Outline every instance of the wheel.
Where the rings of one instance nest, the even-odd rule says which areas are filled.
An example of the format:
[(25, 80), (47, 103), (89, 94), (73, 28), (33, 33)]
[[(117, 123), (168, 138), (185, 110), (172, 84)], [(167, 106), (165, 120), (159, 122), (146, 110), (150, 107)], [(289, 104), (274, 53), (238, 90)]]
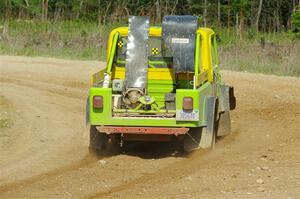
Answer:
[(94, 150), (100, 151), (104, 151), (107, 147), (109, 139), (107, 135), (103, 133), (101, 133), (97, 130), (95, 126), (91, 125), (90, 130), (90, 143), (89, 147)]
[(217, 131), (216, 135), (219, 137), (227, 135), (231, 133), (231, 122), (230, 115), (229, 111), (226, 111), (222, 113), (221, 112), (219, 118), (217, 122), (217, 128), (216, 126)]

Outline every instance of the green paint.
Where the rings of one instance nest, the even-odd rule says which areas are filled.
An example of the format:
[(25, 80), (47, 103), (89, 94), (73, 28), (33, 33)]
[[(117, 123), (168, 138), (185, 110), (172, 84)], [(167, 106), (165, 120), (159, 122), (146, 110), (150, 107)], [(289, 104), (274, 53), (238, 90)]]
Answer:
[[(100, 124), (103, 122), (108, 120), (108, 118), (110, 118), (112, 114), (111, 112), (112, 108), (112, 89), (110, 88), (104, 88), (92, 87), (90, 90), (89, 101), (90, 99), (90, 123), (93, 124)], [(96, 95), (103, 96), (103, 108), (99, 109), (93, 108), (93, 97)]]
[[(90, 117), (90, 123), (93, 125), (129, 126), (151, 126), (174, 127), (197, 127), (205, 125), (205, 102), (206, 96), (212, 95), (212, 83), (205, 83), (197, 89), (193, 89), (193, 85), (191, 80), (180, 80), (176, 82), (175, 79), (171, 80), (158, 80), (148, 79), (147, 92), (153, 99), (152, 101), (148, 103), (142, 98), (140, 99), (142, 103), (137, 108), (128, 110), (124, 109), (114, 109), (114, 113), (112, 109), (112, 88), (100, 88), (92, 87), (90, 90), (90, 107), (89, 111)], [(184, 97), (193, 97), (193, 108), (195, 112), (199, 112), (199, 121), (176, 121), (176, 117), (168, 118), (159, 116), (153, 117), (149, 117), (149, 114), (155, 116), (155, 114), (162, 114), (167, 113), (176, 114), (176, 111), (183, 109), (183, 101)], [(115, 55), (117, 43), (119, 36), (119, 32), (114, 35), (106, 72), (111, 73), (113, 62)], [(195, 61), (195, 75), (198, 75), (200, 71), (200, 49), (201, 43), (200, 38), (200, 34), (197, 34), (196, 38)], [(176, 100), (175, 104), (176, 110), (172, 110), (167, 111), (164, 109), (165, 103), (165, 95), (168, 93), (176, 93)], [(99, 95), (103, 96), (103, 108), (94, 110), (92, 102), (95, 95)], [(170, 63), (166, 60), (148, 60), (149, 67), (159, 67)], [(218, 60), (216, 46), (216, 40), (215, 35), (211, 41), (214, 48), (210, 50), (210, 56), (214, 55), (217, 66)], [(112, 116), (116, 113), (140, 114), (141, 115), (133, 117), (118, 117)], [(146, 104), (151, 105), (151, 110), (143, 110), (142, 107)], [(116, 63), (123, 65), (125, 64), (125, 60), (117, 60)], [(217, 95), (220, 96), (219, 82), (217, 82)], [(217, 73), (219, 73), (217, 67)]]
[(165, 94), (174, 92), (175, 86), (175, 82), (172, 80), (148, 80), (148, 93), (151, 97), (155, 97), (155, 101), (158, 105), (158, 107), (164, 107), (165, 103)]
[(177, 89), (176, 92), (176, 110), (182, 110), (183, 104), (183, 98), (186, 97), (192, 97), (193, 99), (193, 106), (195, 110), (198, 109), (199, 109), (199, 92), (198, 90), (186, 89)]
[[(200, 122), (185, 122), (187, 121), (182, 122), (176, 121), (176, 118), (163, 118), (159, 117), (155, 118), (151, 118), (141, 117), (143, 118), (135, 117), (112, 117), (112, 92), (111, 88), (100, 88), (92, 87), (90, 90), (90, 124), (95, 125), (100, 125), (133, 126), (158, 126), (181, 127), (197, 127)], [(182, 97), (187, 95), (192, 96), (195, 100), (194, 104), (195, 108), (198, 108), (199, 104), (195, 102), (198, 99), (197, 90), (179, 89), (179, 95), (182, 100)], [(99, 109), (93, 109), (93, 96), (98, 95), (103, 96), (103, 108)], [(183, 106), (178, 103), (178, 108)], [(177, 103), (176, 106), (177, 109)]]

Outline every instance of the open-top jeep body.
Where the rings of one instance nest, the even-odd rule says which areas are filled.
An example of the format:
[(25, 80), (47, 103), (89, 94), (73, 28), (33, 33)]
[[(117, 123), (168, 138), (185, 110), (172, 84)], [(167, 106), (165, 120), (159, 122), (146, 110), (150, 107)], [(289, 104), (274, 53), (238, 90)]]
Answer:
[(182, 141), (185, 150), (189, 151), (200, 148), (208, 148), (214, 146), (216, 136), (222, 136), (230, 133), (230, 120), (229, 111), (235, 107), (235, 100), (232, 87), (225, 85), (221, 78), (219, 71), (216, 41), (216, 36), (213, 30), (206, 28), (198, 28), (197, 17), (191, 16), (167, 16), (163, 18), (162, 27), (149, 27), (149, 19), (145, 17), (129, 17), (129, 27), (122, 27), (112, 30), (108, 42), (106, 68), (92, 75), (92, 87), (90, 88), (87, 106), (87, 119), (91, 126), (90, 131), (90, 147), (103, 150), (109, 142), (118, 143), (125, 141), (171, 141), (174, 137)]

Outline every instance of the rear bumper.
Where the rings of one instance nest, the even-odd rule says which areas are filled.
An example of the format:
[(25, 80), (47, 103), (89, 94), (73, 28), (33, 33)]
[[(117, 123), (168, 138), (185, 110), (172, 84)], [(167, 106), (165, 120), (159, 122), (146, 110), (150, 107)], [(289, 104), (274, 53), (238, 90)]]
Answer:
[(176, 128), (160, 127), (139, 127), (117, 126), (96, 126), (97, 130), (100, 132), (102, 132), (108, 134), (131, 134), (150, 135), (174, 135), (176, 136), (186, 134), (189, 130), (189, 128), (183, 128), (185, 127), (180, 128)]

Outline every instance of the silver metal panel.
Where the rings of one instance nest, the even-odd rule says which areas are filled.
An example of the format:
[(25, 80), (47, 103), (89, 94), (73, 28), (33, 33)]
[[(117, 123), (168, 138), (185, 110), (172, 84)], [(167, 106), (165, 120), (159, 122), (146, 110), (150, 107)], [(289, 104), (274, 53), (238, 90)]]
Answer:
[(183, 16), (178, 16), (174, 15), (172, 16), (167, 16), (163, 19), (162, 30), (162, 35), (165, 46), (168, 50), (172, 52), (173, 58), (173, 67), (176, 72), (193, 72), (195, 63), (195, 52), (196, 34), (198, 26), (198, 18), (194, 16), (187, 15)]
[(128, 42), (127, 44), (126, 59), (125, 67), (126, 71), (125, 78), (125, 84), (126, 88), (136, 88), (145, 89), (147, 85), (148, 63), (148, 43), (149, 21), (149, 17), (131, 16), (129, 19)]
[(221, 88), (220, 104), (221, 111), (228, 111), (230, 110), (229, 95), (229, 86), (225, 85), (222, 85)]

